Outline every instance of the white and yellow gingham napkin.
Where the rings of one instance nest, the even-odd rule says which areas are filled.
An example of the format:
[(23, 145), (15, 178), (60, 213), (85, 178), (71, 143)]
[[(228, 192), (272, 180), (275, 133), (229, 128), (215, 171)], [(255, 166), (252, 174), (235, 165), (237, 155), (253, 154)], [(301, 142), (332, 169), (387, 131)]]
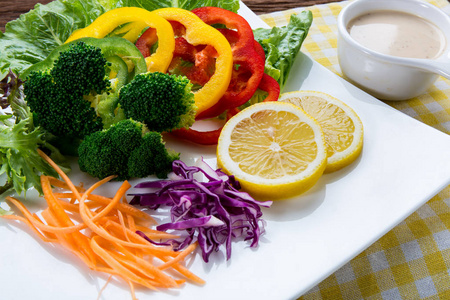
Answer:
[[(450, 299), (450, 185), (438, 194), (405, 220), (366, 250), (304, 295), (300, 299), (350, 299)], [(348, 2), (344, 1), (322, 5), (318, 5), (260, 15), (263, 20), (271, 26), (283, 26), (287, 24), (290, 14), (309, 9), (313, 14), (314, 19), (308, 35), (300, 50), (311, 57), (337, 75), (342, 76), (337, 57), (337, 15)], [(425, 95), (406, 101), (390, 101), (385, 103), (416, 119), (445, 133), (450, 134), (450, 80), (440, 77), (433, 87)], [(450, 3), (446, 0), (430, 0), (429, 2), (450, 14)]]

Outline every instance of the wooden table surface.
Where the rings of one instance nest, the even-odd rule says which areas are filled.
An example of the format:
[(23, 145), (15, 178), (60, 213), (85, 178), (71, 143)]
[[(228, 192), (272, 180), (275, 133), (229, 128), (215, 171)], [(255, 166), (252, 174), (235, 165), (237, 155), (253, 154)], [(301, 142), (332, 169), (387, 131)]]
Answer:
[[(335, 2), (336, 0), (261, 0), (242, 0), (246, 5), (257, 14), (269, 13), (274, 11), (278, 11), (303, 6), (307, 6), (324, 3)], [(21, 14), (25, 13), (32, 9), (36, 3), (40, 3), (45, 4), (51, 2), (51, 0), (2, 0), (0, 7), (0, 30), (3, 31), (6, 23), (17, 18)]]

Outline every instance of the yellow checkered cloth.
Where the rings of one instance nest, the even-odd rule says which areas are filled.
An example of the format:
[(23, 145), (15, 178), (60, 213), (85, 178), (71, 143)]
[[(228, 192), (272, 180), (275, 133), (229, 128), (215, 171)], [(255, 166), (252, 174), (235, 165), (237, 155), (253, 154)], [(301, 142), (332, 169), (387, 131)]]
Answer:
[[(450, 299), (450, 185), (434, 197), (400, 224), (367, 249), (301, 297), (300, 299), (414, 299)], [(337, 57), (337, 16), (348, 1), (325, 4), (260, 15), (262, 19), (271, 26), (283, 26), (287, 24), (290, 15), (306, 9), (312, 11), (314, 19), (307, 38), (303, 43), (301, 51), (308, 55), (337, 75), (342, 76)], [(394, 101), (386, 103), (404, 113), (450, 135), (450, 81), (441, 77), (426, 94), (410, 100), (398, 102)], [(446, 0), (432, 0), (428, 1), (450, 14), (450, 3)]]

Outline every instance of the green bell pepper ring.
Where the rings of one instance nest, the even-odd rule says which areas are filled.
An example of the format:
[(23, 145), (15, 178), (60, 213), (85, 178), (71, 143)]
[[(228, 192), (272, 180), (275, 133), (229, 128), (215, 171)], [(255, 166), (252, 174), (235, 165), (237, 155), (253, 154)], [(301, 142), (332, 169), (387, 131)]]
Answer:
[[(81, 42), (100, 48), (103, 55), (107, 60), (111, 57), (116, 56), (120, 57), (127, 67), (127, 77), (131, 79), (134, 75), (147, 72), (147, 66), (144, 58), (140, 52), (134, 45), (134, 44), (125, 39), (117, 37), (100, 38), (102, 39), (88, 37), (86, 38), (82, 38), (62, 45), (54, 49), (45, 60), (42, 61), (33, 65), (27, 69), (19, 76), (21, 79), (25, 79), (33, 71), (40, 71), (50, 69), (52, 68), (55, 60), (59, 57), (60, 53), (66, 51), (74, 43)], [(116, 63), (118, 61), (114, 59), (110, 61), (112, 65), (111, 70), (117, 69), (117, 74), (123, 75), (125, 70), (120, 70), (125, 65)], [(125, 84), (126, 82), (122, 80), (121, 82)]]

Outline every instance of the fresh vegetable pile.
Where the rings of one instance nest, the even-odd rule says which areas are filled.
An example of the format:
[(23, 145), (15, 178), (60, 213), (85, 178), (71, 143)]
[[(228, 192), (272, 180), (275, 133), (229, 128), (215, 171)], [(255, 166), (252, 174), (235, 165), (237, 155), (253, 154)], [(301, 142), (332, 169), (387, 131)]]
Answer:
[[(127, 118), (141, 123), (143, 130), (158, 133), (169, 132), (178, 137), (199, 144), (216, 144), (222, 128), (205, 132), (191, 129), (195, 120), (210, 119), (226, 120), (248, 105), (263, 101), (273, 101), (277, 99), (291, 66), (311, 23), (311, 12), (294, 15), (288, 27), (253, 31), (245, 19), (235, 13), (238, 6), (237, 2), (217, 4), (218, 7), (192, 7), (192, 12), (184, 8), (164, 7), (149, 9), (154, 3), (141, 2), (133, 7), (116, 7), (118, 3), (108, 5), (91, 2), (83, 4), (83, 8), (90, 8), (89, 15), (82, 15), (76, 3), (57, 0), (45, 6), (40, 5), (17, 20), (10, 22), (0, 40), (0, 72), (4, 73), (10, 69), (24, 84), (3, 94), (4, 107), (14, 102), (26, 103), (30, 125), (21, 130), (27, 133), (38, 131), (41, 142), (25, 143), (31, 153), (43, 145), (55, 152), (80, 157), (82, 170), (100, 179), (110, 175), (121, 175), (118, 179), (127, 179), (155, 174), (163, 178), (170, 170), (171, 162), (180, 157), (172, 149), (166, 149), (162, 137), (151, 144), (166, 163), (155, 169), (130, 171), (129, 153), (138, 145), (111, 152), (110, 140), (96, 151), (77, 151), (86, 148), (83, 142), (89, 135), (103, 131)], [(15, 156), (5, 156), (1, 171), (7, 176), (4, 191), (13, 188), (19, 194), (31, 187), (40, 188), (32, 167), (23, 170), (3, 167)], [(22, 30), (31, 31), (29, 22), (41, 30), (40, 34), (23, 36)], [(2, 149), (16, 153), (25, 150), (5, 143)], [(158, 162), (148, 153), (140, 158), (148, 165)], [(69, 28), (61, 26), (63, 19), (71, 21), (73, 26)], [(120, 139), (135, 140), (132, 135), (126, 137), (122, 135)], [(37, 173), (50, 174), (37, 167)], [(18, 114), (11, 104), (13, 114)], [(60, 156), (55, 161), (64, 161)], [(14, 122), (21, 121), (19, 115)], [(32, 57), (30, 51), (36, 52)]]
[[(219, 170), (214, 170), (200, 159), (197, 166), (189, 167), (181, 161), (180, 153), (168, 148), (162, 137), (167, 133), (186, 141), (202, 145), (216, 145), (222, 128), (209, 131), (199, 131), (192, 128), (196, 121), (214, 119), (224, 123), (242, 109), (259, 102), (277, 101), (296, 56), (312, 22), (311, 12), (293, 15), (288, 27), (253, 30), (245, 19), (236, 13), (240, 2), (210, 0), (185, 2), (179, 7), (179, 2), (131, 1), (98, 0), (56, 0), (46, 5), (37, 5), (34, 10), (7, 24), (5, 33), (0, 36), (0, 86), (0, 179), (5, 181), (0, 189), (0, 196), (15, 193), (19, 196), (34, 187), (45, 198), (49, 207), (41, 213), (42, 219), (33, 214), (16, 198), (7, 197), (26, 217), (18, 217), (0, 209), (7, 218), (25, 222), (46, 241), (65, 245), (93, 269), (120, 275), (134, 291), (135, 283), (149, 287), (176, 287), (183, 283), (160, 273), (169, 266), (194, 282), (202, 282), (179, 263), (199, 245), (204, 261), (208, 262), (210, 255), (224, 245), (229, 260), (232, 240), (250, 240), (254, 248), (264, 230), (261, 207), (269, 207), (271, 202), (259, 202), (240, 190), (239, 182)], [(149, 177), (153, 180), (142, 182), (134, 188), (132, 204), (149, 208), (170, 207), (170, 222), (150, 229), (137, 221), (144, 213), (126, 203), (127, 180)], [(81, 171), (101, 180), (87, 190), (73, 185), (66, 174), (70, 172), (69, 156), (75, 157)], [(92, 193), (93, 189), (111, 180), (125, 181), (116, 197), (109, 199)], [(161, 255), (162, 264), (155, 267), (142, 260), (147, 255), (155, 255), (152, 251)], [(83, 222), (75, 225), (68, 214), (78, 214)], [(151, 283), (140, 275), (156, 271)], [(85, 236), (79, 231), (87, 228), (93, 236)], [(181, 235), (163, 233), (158, 230), (177, 232)], [(197, 179), (202, 174), (206, 180)]]

